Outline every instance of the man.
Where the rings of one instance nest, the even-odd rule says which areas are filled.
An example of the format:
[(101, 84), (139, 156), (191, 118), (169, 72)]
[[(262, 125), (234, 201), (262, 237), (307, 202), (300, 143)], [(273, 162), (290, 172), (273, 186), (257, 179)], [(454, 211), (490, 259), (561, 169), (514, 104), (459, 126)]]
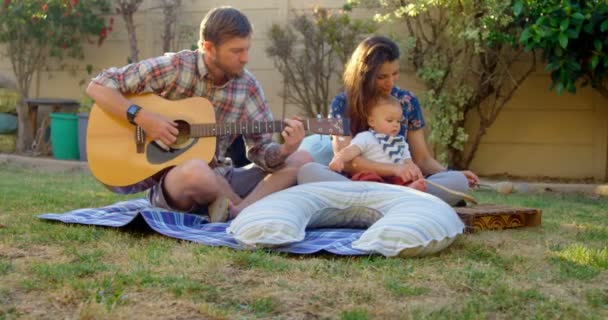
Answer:
[[(251, 42), (252, 27), (246, 16), (237, 9), (229, 7), (220, 7), (210, 10), (201, 23), (199, 46), (198, 50), (192, 51), (187, 50), (141, 61), (121, 68), (109, 68), (92, 80), (87, 89), (87, 94), (108, 112), (127, 119), (134, 125), (139, 125), (149, 137), (166, 145), (173, 143), (178, 132), (175, 123), (161, 115), (146, 110), (146, 106), (138, 106), (131, 103), (123, 94), (153, 92), (167, 99), (176, 100), (194, 96), (206, 97), (213, 103), (217, 122), (256, 121), (272, 120), (272, 115), (259, 83), (245, 67)], [(304, 135), (303, 125), (298, 118), (284, 120), (287, 126), (281, 133), (285, 141), (282, 145), (272, 142), (272, 134), (253, 134), (244, 136), (248, 158), (254, 163), (251, 167), (235, 169), (226, 160), (224, 154), (235, 136), (219, 136), (216, 157), (211, 165), (202, 160), (191, 160), (177, 166), (166, 173), (157, 185), (150, 189), (148, 196), (152, 205), (179, 211), (203, 212), (210, 203), (211, 221), (225, 221), (223, 199), (231, 203), (229, 218), (234, 218), (242, 209), (265, 196), (295, 184), (298, 170), (302, 165), (313, 160), (307, 152), (296, 151)]]

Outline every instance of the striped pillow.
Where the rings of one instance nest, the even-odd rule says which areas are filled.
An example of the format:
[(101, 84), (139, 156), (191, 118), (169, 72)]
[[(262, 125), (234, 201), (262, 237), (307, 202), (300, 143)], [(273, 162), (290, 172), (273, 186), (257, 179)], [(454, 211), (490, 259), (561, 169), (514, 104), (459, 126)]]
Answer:
[(337, 182), (319, 182), (300, 185), (272, 194), (244, 209), (227, 230), (240, 243), (249, 247), (269, 247), (285, 245), (303, 240), (306, 228), (340, 228), (369, 228), (352, 244), (353, 248), (387, 256), (420, 256), (435, 253), (447, 247), (454, 241), (455, 237), (463, 232), (464, 225), (451, 207), (441, 200), (431, 195), (405, 187), (369, 182), (335, 181)]

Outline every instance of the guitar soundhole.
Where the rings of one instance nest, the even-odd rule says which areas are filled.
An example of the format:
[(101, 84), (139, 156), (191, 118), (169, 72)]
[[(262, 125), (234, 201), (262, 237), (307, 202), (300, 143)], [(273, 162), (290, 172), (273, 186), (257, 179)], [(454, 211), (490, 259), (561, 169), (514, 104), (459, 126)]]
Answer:
[(177, 138), (177, 139), (170, 147), (170, 148), (175, 149), (180, 149), (188, 145), (190, 141), (190, 125), (186, 122), (182, 120), (177, 120), (175, 121), (177, 124), (177, 128), (179, 132)]

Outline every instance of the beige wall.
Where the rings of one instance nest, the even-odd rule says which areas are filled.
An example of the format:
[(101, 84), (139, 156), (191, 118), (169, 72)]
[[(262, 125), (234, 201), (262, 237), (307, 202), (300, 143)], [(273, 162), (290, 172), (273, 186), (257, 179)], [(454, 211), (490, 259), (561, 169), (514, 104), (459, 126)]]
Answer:
[(475, 158), (470, 167), (481, 174), (507, 174), (517, 176), (539, 176), (573, 178), (592, 178), (596, 180), (606, 180), (608, 152), (608, 101), (591, 89), (587, 88), (579, 90), (576, 95), (566, 93), (560, 96), (554, 91), (547, 91), (551, 81), (547, 74), (539, 72), (530, 76), (515, 94), (483, 139)]
[[(608, 101), (588, 89), (579, 91), (575, 96), (568, 94), (560, 96), (548, 90), (549, 78), (545, 73), (537, 73), (530, 77), (516, 94), (483, 140), (471, 167), (481, 174), (507, 174), (519, 176), (539, 176), (608, 179)], [(224, 1), (210, 0), (184, 0), (179, 21), (182, 27), (194, 31), (181, 42), (182, 48), (188, 48), (197, 41), (200, 20), (210, 8), (221, 5), (231, 5), (243, 10), (254, 24), (255, 32), (248, 69), (260, 80), (274, 114), (278, 117), (283, 116), (283, 99), (279, 96), (282, 89), (281, 78), (270, 59), (265, 54), (265, 48), (268, 42), (266, 32), (272, 23), (286, 23), (292, 10), (308, 10), (317, 4), (331, 8), (340, 8), (344, 0), (238, 0)], [(85, 85), (91, 77), (84, 72), (84, 65), (93, 64), (95, 74), (107, 67), (124, 65), (129, 54), (126, 31), (121, 18), (116, 15), (114, 30), (101, 48), (94, 45), (86, 47), (86, 61), (78, 63), (80, 70), (75, 72), (55, 69), (51, 72), (41, 72), (35, 80), (30, 96), (45, 97), (63, 97), (79, 99), (83, 97)], [(162, 13), (158, 8), (159, 0), (145, 0), (135, 19), (141, 59), (161, 54), (161, 39)], [(404, 73), (399, 84), (419, 95), (424, 88), (411, 73)], [(0, 57), (0, 73), (12, 76), (9, 61)], [(287, 116), (298, 112), (296, 107), (286, 106)], [(335, 91), (340, 86), (336, 82)]]

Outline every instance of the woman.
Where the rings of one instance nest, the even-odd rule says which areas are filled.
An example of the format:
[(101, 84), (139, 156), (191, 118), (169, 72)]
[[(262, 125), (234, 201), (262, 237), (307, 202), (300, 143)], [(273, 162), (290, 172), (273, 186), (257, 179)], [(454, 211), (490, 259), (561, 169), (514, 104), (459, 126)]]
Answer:
[[(394, 86), (399, 77), (399, 48), (392, 40), (381, 36), (375, 36), (366, 39), (359, 44), (346, 66), (344, 74), (345, 91), (334, 98), (331, 107), (331, 115), (335, 117), (340, 116), (349, 118), (351, 122), (351, 135), (368, 130), (367, 120), (369, 109), (378, 97), (390, 94), (399, 100), (403, 109), (403, 122), (400, 133), (406, 137), (412, 156), (413, 162), (400, 165), (381, 163), (358, 157), (345, 167), (344, 171), (351, 174), (369, 171), (384, 176), (397, 176), (406, 181), (414, 181), (425, 178), (430, 181), (460, 192), (465, 192), (478, 181), (478, 177), (471, 171), (449, 171), (432, 157), (427, 146), (422, 128), (425, 124), (419, 103), (414, 94)], [(298, 175), (298, 183), (349, 180), (345, 177), (318, 163), (308, 163), (301, 168)], [(427, 192), (436, 196), (453, 205), (462, 199), (439, 189), (427, 183)], [(332, 141), (334, 154), (350, 144), (351, 137), (345, 138), (333, 137)]]

